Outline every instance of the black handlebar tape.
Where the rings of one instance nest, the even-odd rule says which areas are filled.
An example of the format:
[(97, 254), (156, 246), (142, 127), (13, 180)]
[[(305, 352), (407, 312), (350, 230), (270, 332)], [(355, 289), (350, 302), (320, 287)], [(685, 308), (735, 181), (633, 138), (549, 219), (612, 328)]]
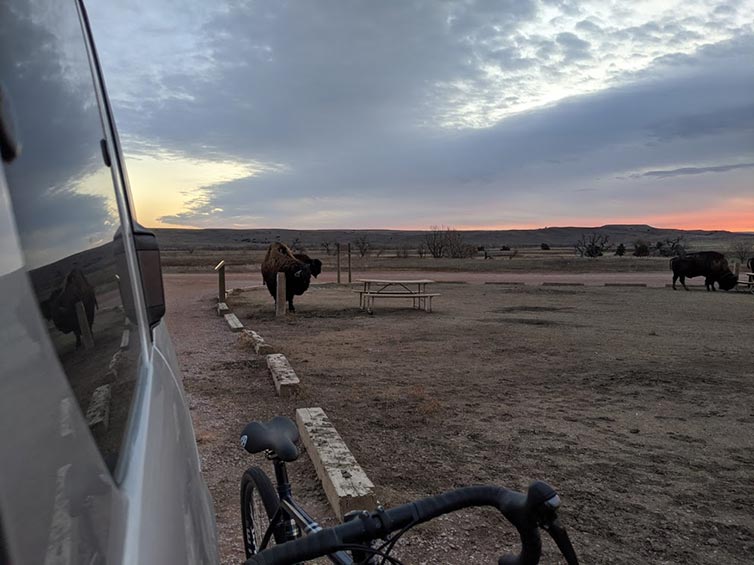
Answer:
[(522, 549), (519, 555), (507, 555), (500, 558), (499, 565), (536, 565), (541, 555), (541, 539), (535, 517), (529, 511), (527, 505), (527, 497), (523, 494), (511, 490), (493, 486), (473, 486), (459, 489), (415, 502), (414, 504), (418, 509), (422, 522), (430, 520), (443, 514), (474, 506), (495, 506), (511, 524), (515, 526), (521, 539)]
[(317, 532), (300, 539), (269, 548), (247, 560), (245, 565), (289, 565), (333, 553), (346, 544), (358, 544), (387, 536), (390, 532), (399, 530), (409, 525), (422, 523), (447, 513), (474, 506), (494, 506), (517, 528), (522, 542), (521, 555), (501, 558), (501, 563), (508, 565), (537, 565), (541, 552), (541, 542), (536, 521), (526, 509), (526, 495), (498, 487), (490, 486), (474, 486), (462, 488), (407, 504), (384, 511), (390, 524), (384, 524), (379, 512), (372, 513), (362, 519), (354, 519), (346, 523)]

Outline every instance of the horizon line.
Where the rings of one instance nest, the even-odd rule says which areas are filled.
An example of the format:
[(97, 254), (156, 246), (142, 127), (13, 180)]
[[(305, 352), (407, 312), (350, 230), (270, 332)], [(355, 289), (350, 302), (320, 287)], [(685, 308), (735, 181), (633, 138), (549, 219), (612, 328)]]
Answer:
[[(727, 228), (718, 228), (660, 227), (644, 223), (630, 224), (609, 223), (600, 225), (561, 225), (530, 227), (516, 227), (508, 228), (504, 227), (484, 226), (479, 227), (442, 225), (438, 226), (441, 230), (454, 229), (461, 232), (536, 231), (559, 229), (572, 229), (595, 230), (609, 228), (639, 228), (644, 227), (660, 231), (711, 232), (723, 232), (740, 235), (754, 235), (754, 228), (742, 230), (735, 230)], [(423, 228), (405, 227), (356, 228), (350, 227), (308, 228), (274, 227), (232, 227), (166, 226), (144, 226), (150, 229), (169, 230), (189, 230), (193, 231), (208, 230), (249, 231), (307, 231), (312, 232), (323, 231), (374, 231), (421, 232), (433, 231), (432, 226)]]

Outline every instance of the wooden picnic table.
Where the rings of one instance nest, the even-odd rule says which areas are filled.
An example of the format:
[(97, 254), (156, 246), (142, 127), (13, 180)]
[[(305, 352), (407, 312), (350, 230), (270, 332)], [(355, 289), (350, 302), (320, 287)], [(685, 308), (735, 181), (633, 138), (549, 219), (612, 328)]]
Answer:
[(754, 293), (754, 273), (743, 273), (743, 275), (747, 277), (747, 281), (739, 281), (738, 283), (739, 287), (744, 286), (747, 291)]
[(440, 293), (427, 293), (427, 285), (436, 282), (429, 279), (360, 279), (357, 281), (363, 284), (362, 289), (353, 291), (359, 293), (361, 309), (371, 313), (375, 298), (397, 298), (412, 299), (414, 309), (422, 309), (428, 312), (432, 312), (432, 298), (438, 296)]

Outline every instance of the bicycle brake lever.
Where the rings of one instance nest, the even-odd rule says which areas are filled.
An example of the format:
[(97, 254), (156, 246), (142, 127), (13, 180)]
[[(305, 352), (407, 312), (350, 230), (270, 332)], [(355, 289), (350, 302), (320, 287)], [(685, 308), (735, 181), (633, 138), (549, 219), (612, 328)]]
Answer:
[(551, 521), (543, 527), (549, 534), (566, 560), (568, 565), (580, 565), (574, 549), (565, 528), (561, 525), (559, 518), (555, 517), (555, 519)]
[(539, 526), (548, 532), (569, 565), (578, 565), (578, 559), (565, 529), (562, 525), (557, 515), (557, 511), (561, 504), (561, 500), (553, 488), (547, 484), (540, 481), (536, 481), (530, 485), (528, 493), (528, 500), (532, 508)]

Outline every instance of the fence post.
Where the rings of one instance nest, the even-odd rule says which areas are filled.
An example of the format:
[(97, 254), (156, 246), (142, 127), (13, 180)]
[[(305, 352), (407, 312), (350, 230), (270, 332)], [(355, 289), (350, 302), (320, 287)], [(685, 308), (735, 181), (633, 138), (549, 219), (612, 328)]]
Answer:
[(286, 277), (284, 272), (278, 272), (276, 280), (276, 317), (281, 317), (285, 316), (287, 311), (286, 292)]
[(215, 266), (214, 270), (218, 272), (218, 302), (225, 302), (226, 297), (225, 276), (225, 262), (226, 261), (222, 260)]
[(735, 265), (734, 270), (735, 268), (735, 275), (737, 279), (739, 277), (741, 264), (737, 262), (733, 265)]
[(75, 310), (80, 331), (81, 339), (85, 349), (90, 349), (94, 347), (94, 343), (90, 325), (82, 301), (75, 302)]
[(336, 262), (337, 280), (337, 284), (341, 284), (341, 268), (340, 263), (341, 259), (340, 246), (341, 248), (340, 243), (336, 243)]
[(351, 244), (350, 241), (347, 245), (347, 256), (348, 278), (348, 283), (351, 284), (352, 282), (351, 256)]

